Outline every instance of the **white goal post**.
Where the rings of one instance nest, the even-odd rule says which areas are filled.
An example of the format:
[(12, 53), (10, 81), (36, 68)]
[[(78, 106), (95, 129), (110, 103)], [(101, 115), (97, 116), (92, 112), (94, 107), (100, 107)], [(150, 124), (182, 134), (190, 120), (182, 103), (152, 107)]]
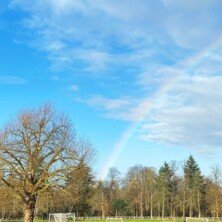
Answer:
[(209, 218), (201, 217), (186, 217), (186, 222), (209, 222)]
[(66, 222), (70, 221), (71, 222), (75, 222), (75, 213), (52, 213), (54, 214), (49, 214), (48, 222)]
[(119, 221), (123, 222), (123, 218), (121, 217), (107, 217), (106, 220), (106, 222), (115, 221)]

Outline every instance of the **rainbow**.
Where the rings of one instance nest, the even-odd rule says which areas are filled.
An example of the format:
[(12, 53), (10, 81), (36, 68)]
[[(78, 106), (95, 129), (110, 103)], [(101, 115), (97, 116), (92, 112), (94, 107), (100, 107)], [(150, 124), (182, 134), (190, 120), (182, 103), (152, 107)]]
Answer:
[(181, 70), (185, 70), (189, 69), (194, 68), (194, 66), (199, 64), (204, 59), (210, 56), (210, 53), (217, 48), (222, 45), (222, 38), (221, 36), (218, 38), (206, 47), (193, 56), (191, 56), (175, 65), (175, 66), (171, 68), (175, 68), (175, 70), (178, 70), (175, 75), (171, 76), (172, 77), (165, 80), (160, 86), (153, 96), (149, 97), (140, 104), (139, 103), (138, 109), (141, 105), (145, 107), (144, 111), (138, 119), (132, 123), (130, 125), (123, 133), (120, 138), (120, 139), (115, 145), (107, 159), (105, 161), (99, 172), (99, 179), (104, 180), (110, 167), (114, 166), (116, 161), (123, 150), (126, 146), (129, 140), (139, 128), (144, 119), (146, 119), (146, 118), (150, 111), (155, 100), (165, 93), (183, 74), (183, 72), (178, 71)]

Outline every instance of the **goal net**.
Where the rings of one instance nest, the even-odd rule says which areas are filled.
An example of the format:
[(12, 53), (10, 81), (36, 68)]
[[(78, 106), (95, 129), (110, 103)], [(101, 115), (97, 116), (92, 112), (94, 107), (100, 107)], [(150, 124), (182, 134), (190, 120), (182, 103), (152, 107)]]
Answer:
[(55, 213), (53, 214), (49, 214), (49, 220), (47, 221), (52, 222), (66, 222), (70, 221), (71, 222), (75, 222), (75, 214), (73, 213)]
[(119, 217), (107, 217), (106, 220), (106, 222), (113, 222), (118, 221), (123, 222), (123, 218)]
[(209, 218), (197, 217), (186, 217), (186, 222), (209, 222)]

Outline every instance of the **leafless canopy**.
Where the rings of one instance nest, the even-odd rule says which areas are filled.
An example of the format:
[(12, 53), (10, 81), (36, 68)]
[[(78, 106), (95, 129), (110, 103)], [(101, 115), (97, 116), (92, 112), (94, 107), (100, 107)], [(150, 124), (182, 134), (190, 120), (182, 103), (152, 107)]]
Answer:
[(29, 199), (51, 186), (58, 185), (62, 185), (64, 177), (79, 161), (85, 161), (91, 157), (93, 152), (89, 143), (77, 140), (72, 125), (67, 116), (58, 114), (49, 104), (36, 109), (26, 110), (21, 112), (14, 121), (5, 126), (0, 133), (0, 165), (1, 171), (0, 176), (0, 180), (15, 191), (23, 200), (25, 202), (29, 202)]

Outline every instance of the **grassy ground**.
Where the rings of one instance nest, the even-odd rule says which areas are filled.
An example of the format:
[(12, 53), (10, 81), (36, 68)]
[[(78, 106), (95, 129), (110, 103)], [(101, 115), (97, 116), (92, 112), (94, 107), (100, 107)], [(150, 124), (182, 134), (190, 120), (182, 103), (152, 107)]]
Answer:
[[(160, 220), (154, 219), (156, 220), (152, 219), (124, 219), (124, 222), (162, 222), (166, 221), (167, 222), (167, 221), (178, 222), (183, 222), (183, 220), (168, 220), (170, 219), (165, 220), (159, 219)], [(87, 220), (87, 219), (82, 222), (106, 222), (106, 220)], [(37, 219), (33, 222), (48, 222), (44, 220), (39, 220)], [(119, 220), (113, 220), (113, 222), (118, 222), (122, 222)], [(109, 222), (112, 222), (112, 221), (109, 220)], [(194, 221), (197, 222), (199, 221)], [(81, 222), (80, 220), (79, 222)], [(203, 222), (202, 220), (201, 222)]]
[[(158, 220), (144, 219), (124, 219), (124, 222), (164, 222), (164, 220)], [(104, 220), (94, 220), (96, 221), (92, 220), (86, 220), (83, 222), (107, 222)], [(182, 222), (182, 220), (173, 220), (171, 221), (178, 222)], [(122, 222), (119, 220), (114, 220), (112, 221), (114, 222)], [(113, 222), (111, 221), (109, 221), (109, 222)], [(167, 221), (169, 221), (168, 219)]]
[[(124, 219), (124, 222), (170, 222), (168, 221), (175, 222), (183, 222), (182, 218), (181, 220), (165, 219), (166, 220), (158, 219), (149, 219), (145, 218), (143, 219)], [(81, 221), (76, 221), (79, 222), (106, 222), (106, 220), (86, 220), (88, 219)], [(34, 222), (47, 222), (47, 220), (43, 220), (35, 219)], [(22, 222), (22, 220), (10, 220), (10, 222)], [(196, 221), (192, 221), (195, 222), (203, 222), (203, 220), (194, 220)], [(119, 220), (113, 220), (113, 222), (118, 222), (122, 222)], [(109, 220), (108, 222), (112, 222), (112, 221)]]

